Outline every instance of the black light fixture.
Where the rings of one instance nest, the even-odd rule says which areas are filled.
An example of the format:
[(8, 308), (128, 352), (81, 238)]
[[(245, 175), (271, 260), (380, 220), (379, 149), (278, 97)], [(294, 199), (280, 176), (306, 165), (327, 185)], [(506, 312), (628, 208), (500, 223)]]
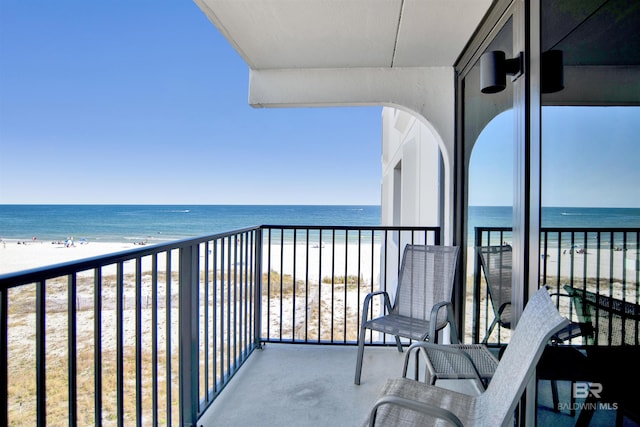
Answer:
[(521, 51), (515, 58), (507, 59), (504, 51), (490, 51), (484, 53), (480, 59), (480, 68), (481, 92), (489, 94), (500, 92), (506, 88), (506, 75), (510, 75), (514, 76), (514, 80), (523, 73), (523, 64), (524, 56)]
[[(524, 56), (521, 51), (515, 58), (507, 59), (505, 53), (501, 51), (490, 51), (484, 53), (480, 59), (480, 67), (481, 93), (491, 94), (500, 92), (506, 88), (506, 75), (512, 75), (514, 80), (523, 73)], [(541, 54), (541, 75), (540, 87), (541, 93), (552, 93), (560, 91), (564, 89), (564, 80), (563, 51), (559, 50), (549, 50)]]
[(560, 91), (564, 89), (564, 84), (563, 51), (559, 50), (549, 50), (541, 54), (541, 76), (540, 89), (542, 93), (552, 93)]

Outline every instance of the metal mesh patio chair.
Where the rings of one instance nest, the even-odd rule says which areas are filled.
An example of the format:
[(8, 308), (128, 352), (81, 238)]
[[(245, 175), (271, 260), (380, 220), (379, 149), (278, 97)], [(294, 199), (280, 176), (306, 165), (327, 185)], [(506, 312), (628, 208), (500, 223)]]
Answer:
[[(512, 247), (508, 245), (495, 246), (477, 247), (476, 250), (479, 256), (487, 285), (487, 289), (494, 317), (488, 328), (485, 336), (481, 342), (486, 344), (496, 326), (499, 325), (510, 330), (512, 318), (511, 311), (512, 283)], [(558, 342), (563, 342), (569, 340), (582, 334), (582, 330), (578, 324), (572, 323), (554, 336), (554, 340)], [(556, 297), (565, 297), (568, 295), (558, 294), (552, 294)]]
[[(404, 250), (393, 307), (387, 292), (379, 291), (368, 294), (364, 299), (359, 338), (355, 378), (355, 384), (360, 384), (366, 329), (373, 330), (394, 335), (398, 351), (403, 352), (400, 337), (421, 341), (435, 340), (436, 334), (448, 324), (453, 324), (453, 315), (451, 300), (455, 270), (459, 248), (451, 246), (407, 245)], [(386, 314), (368, 321), (371, 301), (374, 296), (383, 296)]]
[(568, 324), (568, 320), (560, 315), (544, 286), (531, 298), (526, 307), (487, 389), (478, 396), (471, 396), (406, 378), (388, 380), (372, 410), (366, 424), (370, 426), (421, 426), (446, 425), (444, 421), (457, 426), (502, 426), (513, 425), (513, 413), (527, 384), (534, 374), (536, 366), (548, 341), (552, 335)]
[(581, 325), (586, 345), (606, 345), (610, 346), (623, 345), (640, 345), (640, 305), (630, 302), (576, 288), (569, 285), (564, 285), (564, 289), (571, 298), (575, 312)]
[[(616, 425), (623, 425), (623, 416), (629, 417), (635, 423), (640, 423), (640, 412), (638, 408), (638, 391), (627, 387), (638, 383), (638, 371), (635, 367), (640, 343), (640, 305), (630, 301), (626, 301), (566, 285), (564, 289), (570, 297), (577, 317), (582, 329), (587, 358), (591, 367), (588, 378), (601, 384), (604, 391), (601, 396), (604, 402), (615, 403), (617, 411), (616, 418)], [(593, 410), (582, 410), (577, 425), (588, 425), (593, 414)], [(586, 405), (595, 405), (595, 396), (591, 393), (586, 400)]]
[(487, 342), (496, 325), (510, 329), (511, 327), (512, 261), (512, 247), (510, 245), (477, 247), (476, 250), (480, 259), (486, 282), (491, 304), (493, 310), (494, 318), (487, 331), (482, 343)]

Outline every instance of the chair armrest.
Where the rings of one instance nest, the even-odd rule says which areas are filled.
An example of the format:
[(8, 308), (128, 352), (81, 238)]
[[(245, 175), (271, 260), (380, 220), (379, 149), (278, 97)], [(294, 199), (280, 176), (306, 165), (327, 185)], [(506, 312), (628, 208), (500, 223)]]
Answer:
[(377, 400), (369, 416), (369, 426), (374, 427), (378, 408), (384, 405), (395, 405), (436, 418), (445, 420), (456, 426), (463, 427), (461, 420), (453, 413), (445, 409), (426, 403), (391, 395), (381, 397)]
[(593, 327), (591, 323), (572, 322), (552, 336), (551, 339), (552, 342), (558, 344), (564, 342), (569, 341), (574, 338), (583, 337), (583, 342), (588, 338), (593, 336)]
[[(568, 293), (556, 292), (551, 292), (549, 293), (550, 297), (557, 297), (559, 302), (559, 298), (562, 297), (567, 298), (571, 298), (571, 295), (567, 294)], [(545, 285), (545, 286), (549, 291), (549, 287)], [(560, 302), (556, 303), (559, 304), (559, 303)]]
[(437, 316), (440, 309), (446, 306), (447, 314), (447, 322), (451, 328), (452, 343), (456, 344), (459, 342), (458, 339), (457, 329), (455, 325), (455, 320), (453, 311), (453, 307), (452, 303), (447, 301), (443, 301), (438, 303), (433, 306), (430, 314), (429, 333), (429, 339), (433, 341), (435, 339), (436, 329), (443, 329), (441, 328), (437, 328)]
[[(594, 332), (592, 324), (589, 322), (572, 322), (571, 323), (556, 333), (550, 340), (554, 343), (561, 343), (582, 336), (585, 344), (588, 337), (592, 337)], [(550, 293), (550, 296), (559, 298), (561, 297), (570, 299), (573, 297), (567, 293), (559, 292)]]
[(498, 309), (498, 315), (501, 316), (504, 311), (507, 307), (511, 305), (511, 302), (505, 302), (505, 303), (501, 305)]
[(475, 380), (484, 388), (484, 384), (481, 376), (473, 360), (469, 354), (462, 350), (456, 347), (445, 345), (440, 345), (428, 342), (416, 342), (410, 346), (406, 353), (405, 358), (402, 376), (406, 378), (410, 356), (412, 351), (422, 349), (427, 354), (426, 350), (452, 354), (466, 361), (462, 363), (468, 364), (472, 373), (476, 376)]
[(377, 291), (367, 294), (363, 303), (363, 309), (361, 321), (361, 326), (365, 324), (368, 316), (369, 308), (371, 301), (374, 296), (382, 295), (384, 299), (384, 304), (386, 308), (387, 312), (391, 312), (392, 309), (389, 296), (386, 291)]

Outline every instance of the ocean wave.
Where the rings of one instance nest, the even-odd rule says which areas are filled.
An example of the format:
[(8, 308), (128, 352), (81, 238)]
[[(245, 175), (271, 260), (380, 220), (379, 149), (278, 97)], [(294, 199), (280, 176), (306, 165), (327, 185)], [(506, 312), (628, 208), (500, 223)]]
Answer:
[(136, 241), (145, 240), (149, 239), (149, 237), (141, 237), (123, 236), (125, 237), (121, 237), (125, 240), (132, 240)]

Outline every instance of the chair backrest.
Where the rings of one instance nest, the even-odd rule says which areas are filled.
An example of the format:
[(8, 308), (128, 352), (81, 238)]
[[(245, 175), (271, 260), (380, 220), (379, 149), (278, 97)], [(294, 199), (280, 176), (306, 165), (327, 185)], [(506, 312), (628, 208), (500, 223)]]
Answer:
[[(399, 314), (420, 320), (429, 320), (432, 307), (439, 302), (451, 300), (455, 271), (459, 248), (454, 246), (406, 245), (403, 255), (392, 313)], [(438, 322), (444, 322), (446, 318), (446, 311), (442, 309), (438, 316)]]
[(512, 247), (508, 245), (497, 246), (477, 247), (476, 250), (481, 262), (494, 313), (500, 324), (505, 327), (510, 328), (511, 320), (512, 269)]
[(575, 288), (565, 284), (564, 289), (571, 298), (578, 320), (582, 324), (590, 325), (590, 334), (585, 334), (587, 345), (640, 345), (640, 305), (584, 290)]
[(544, 286), (529, 300), (515, 329), (511, 335), (511, 339), (486, 390), (478, 399), (477, 406), (484, 425), (496, 426), (501, 425), (507, 425), (511, 419), (514, 410), (525, 388), (535, 371), (535, 368), (550, 337), (570, 322), (560, 315), (549, 295), (547, 290)]

